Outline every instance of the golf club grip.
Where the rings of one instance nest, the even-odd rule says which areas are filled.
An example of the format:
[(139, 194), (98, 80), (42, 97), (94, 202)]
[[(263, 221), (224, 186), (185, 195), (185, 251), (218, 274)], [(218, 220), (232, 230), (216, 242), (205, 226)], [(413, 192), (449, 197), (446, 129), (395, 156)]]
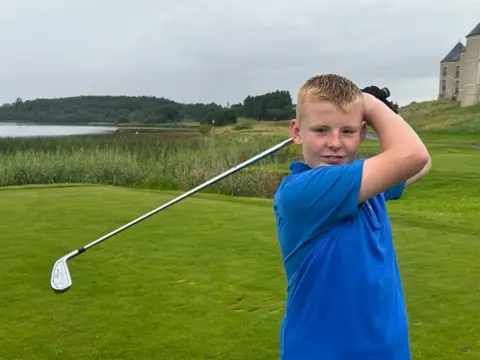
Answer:
[(176, 198), (149, 212), (117, 229), (92, 242), (80, 249), (76, 255), (99, 243), (144, 220), (158, 212), (165, 209), (178, 202), (226, 177), (239, 171), (246, 167), (292, 143), (294, 139), (289, 138), (240, 164), (211, 179), (179, 196)]

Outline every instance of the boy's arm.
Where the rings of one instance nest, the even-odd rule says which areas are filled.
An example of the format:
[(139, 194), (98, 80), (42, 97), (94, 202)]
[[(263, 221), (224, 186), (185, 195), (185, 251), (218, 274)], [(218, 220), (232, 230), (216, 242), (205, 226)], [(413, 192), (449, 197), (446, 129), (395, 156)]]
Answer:
[(430, 157), (426, 148), (419, 137), (409, 125), (397, 114), (392, 111), (383, 103), (368, 93), (364, 93), (363, 97), (365, 101), (365, 117), (368, 123), (375, 131), (380, 141), (383, 151), (379, 154), (366, 160), (363, 167), (362, 182), (360, 190), (359, 203), (363, 202), (398, 185), (410, 180), (416, 179), (427, 165)]
[[(362, 88), (362, 92), (371, 94), (372, 95), (381, 101), (394, 112), (397, 114), (399, 113), (397, 106), (387, 100), (382, 98), (383, 95), (382, 90), (375, 86), (370, 86), (363, 89)], [(413, 184), (417, 182), (421, 179), (428, 174), (431, 168), (431, 158), (429, 157), (427, 165), (417, 174), (410, 178), (404, 183), (400, 183), (399, 187), (405, 187)], [(402, 189), (389, 189), (397, 193)]]

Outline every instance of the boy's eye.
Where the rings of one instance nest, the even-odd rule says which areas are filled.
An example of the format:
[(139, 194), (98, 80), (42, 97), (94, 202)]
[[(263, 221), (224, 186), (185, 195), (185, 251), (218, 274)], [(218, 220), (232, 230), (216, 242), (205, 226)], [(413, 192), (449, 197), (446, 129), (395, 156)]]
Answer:
[[(314, 128), (316, 129), (312, 129), (315, 133), (322, 134), (327, 134), (329, 131), (329, 129), (325, 128)], [(343, 129), (342, 132), (344, 134), (354, 134), (355, 132), (355, 130), (353, 129)]]

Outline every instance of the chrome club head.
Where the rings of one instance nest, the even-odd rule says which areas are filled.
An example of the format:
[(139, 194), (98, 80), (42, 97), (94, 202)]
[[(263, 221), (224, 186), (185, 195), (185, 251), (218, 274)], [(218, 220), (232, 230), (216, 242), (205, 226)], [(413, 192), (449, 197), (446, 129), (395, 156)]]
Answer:
[(71, 287), (72, 283), (70, 273), (68, 268), (67, 261), (78, 254), (78, 249), (58, 259), (54, 264), (51, 276), (51, 286), (54, 291), (58, 293), (62, 293), (66, 291)]
[(65, 257), (63, 257), (57, 260), (53, 268), (51, 279), (51, 285), (52, 289), (56, 292), (65, 292), (71, 287), (72, 283), (71, 277), (69, 271)]

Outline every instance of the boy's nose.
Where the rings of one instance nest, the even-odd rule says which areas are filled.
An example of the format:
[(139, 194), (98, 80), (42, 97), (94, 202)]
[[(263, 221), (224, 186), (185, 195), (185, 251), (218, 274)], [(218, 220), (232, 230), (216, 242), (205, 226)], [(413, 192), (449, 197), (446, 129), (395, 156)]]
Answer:
[(340, 138), (337, 134), (332, 134), (329, 138), (329, 139), (328, 143), (329, 147), (337, 149), (341, 147), (341, 143)]

